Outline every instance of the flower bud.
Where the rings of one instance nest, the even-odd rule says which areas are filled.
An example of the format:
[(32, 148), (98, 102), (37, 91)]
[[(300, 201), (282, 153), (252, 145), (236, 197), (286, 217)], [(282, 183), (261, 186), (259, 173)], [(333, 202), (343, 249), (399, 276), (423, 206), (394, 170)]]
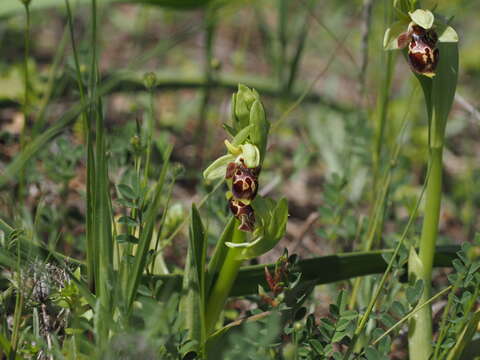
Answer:
[(137, 135), (131, 136), (130, 143), (134, 151), (135, 152), (141, 152), (142, 150), (142, 146), (140, 137)]
[(254, 102), (259, 99), (258, 93), (241, 84), (239, 84), (237, 93), (234, 94), (232, 100), (232, 111), (234, 126), (234, 128), (238, 131), (249, 125), (250, 119), (250, 110)]
[(156, 86), (157, 80), (156, 74), (152, 72), (147, 72), (149, 73), (144, 74), (144, 84), (147, 89), (150, 90), (154, 88)]

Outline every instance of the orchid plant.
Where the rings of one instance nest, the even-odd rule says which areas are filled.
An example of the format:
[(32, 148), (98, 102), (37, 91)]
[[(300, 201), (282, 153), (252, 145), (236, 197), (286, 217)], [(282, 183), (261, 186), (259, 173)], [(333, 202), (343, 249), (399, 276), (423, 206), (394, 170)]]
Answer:
[(234, 217), (235, 227), (229, 232), (227, 227), (221, 239), (212, 258), (217, 270), (212, 270), (212, 277), (214, 272), (218, 272), (218, 277), (213, 285), (208, 298), (206, 314), (207, 333), (211, 333), (214, 329), (219, 316), (232, 287), (242, 261), (248, 259), (260, 256), (274, 247), (285, 233), (288, 216), (288, 208), (286, 198), (279, 201), (263, 197), (258, 194), (259, 184), (259, 178), (266, 152), (268, 134), (270, 126), (258, 93), (254, 90), (239, 84), (238, 92), (233, 95), (231, 106), (232, 125), (223, 125), (232, 138), (224, 141), (227, 153), (214, 161), (203, 173), (204, 177), (208, 182), (217, 179), (224, 179), (228, 188), (226, 192), (226, 204)]
[[(419, 81), (424, 94), (428, 120), (429, 137), (428, 146), (429, 154), (428, 165), (429, 169), (426, 181), (426, 198), (422, 231), (419, 244), (411, 247), (409, 259), (409, 278), (411, 282), (421, 281), (424, 287), (421, 299), (422, 303), (430, 299), (433, 260), (438, 232), (442, 191), (442, 158), (447, 120), (454, 100), (458, 77), (458, 35), (444, 18), (427, 9), (421, 9), (418, 0), (394, 0), (394, 7), (399, 19), (387, 29), (384, 38), (384, 49), (389, 50), (409, 48), (405, 53), (411, 69)], [(432, 353), (432, 315), (430, 306), (425, 306), (412, 317), (409, 324), (409, 347), (411, 359), (428, 360)]]

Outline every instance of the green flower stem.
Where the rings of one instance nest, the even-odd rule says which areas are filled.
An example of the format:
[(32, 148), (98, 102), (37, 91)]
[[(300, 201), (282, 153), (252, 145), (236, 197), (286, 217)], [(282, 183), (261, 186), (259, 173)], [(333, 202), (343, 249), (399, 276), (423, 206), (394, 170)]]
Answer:
[[(239, 248), (229, 248), (224, 262), (221, 268), (217, 279), (210, 294), (207, 304), (206, 311), (206, 327), (207, 335), (212, 333), (227, 299), (238, 274), (242, 262), (239, 258), (240, 252), (243, 250)], [(242, 243), (246, 241), (246, 233), (238, 229), (239, 221), (235, 220), (235, 229), (232, 238), (232, 243)]]
[[(427, 185), (426, 196), (425, 214), (420, 242), (419, 257), (421, 263), (419, 267), (414, 261), (408, 263), (412, 265), (409, 272), (417, 279), (423, 280), (424, 288), (420, 303), (427, 301), (431, 295), (431, 281), (433, 262), (437, 237), (441, 203), (442, 173), (442, 160), (443, 146), (438, 147), (431, 147), (429, 156), (430, 172)], [(414, 315), (410, 321), (409, 344), (409, 353), (412, 360), (420, 360), (429, 359), (432, 349), (432, 315), (430, 306), (425, 306)]]
[[(23, 108), (24, 122), (23, 126), (21, 130), (20, 139), (20, 149), (23, 150), (26, 144), (27, 140), (27, 134), (29, 114), (29, 97), (30, 99), (29, 90), (30, 86), (29, 81), (28, 60), (30, 52), (30, 13), (29, 2), (24, 2), (24, 6), (26, 19), (24, 35), (24, 48), (25, 46), (24, 55), (24, 104)], [(19, 193), (20, 199), (27, 195), (26, 184), (26, 176), (25, 171), (26, 170), (22, 169), (19, 174)]]

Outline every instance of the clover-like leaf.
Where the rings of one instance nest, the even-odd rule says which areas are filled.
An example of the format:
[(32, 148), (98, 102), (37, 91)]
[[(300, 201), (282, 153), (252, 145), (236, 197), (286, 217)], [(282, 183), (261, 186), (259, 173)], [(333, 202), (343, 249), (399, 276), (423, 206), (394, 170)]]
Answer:
[(409, 12), (410, 17), (414, 23), (415, 23), (423, 28), (427, 30), (429, 29), (433, 26), (435, 18), (433, 14), (430, 10), (418, 9), (412, 12)]

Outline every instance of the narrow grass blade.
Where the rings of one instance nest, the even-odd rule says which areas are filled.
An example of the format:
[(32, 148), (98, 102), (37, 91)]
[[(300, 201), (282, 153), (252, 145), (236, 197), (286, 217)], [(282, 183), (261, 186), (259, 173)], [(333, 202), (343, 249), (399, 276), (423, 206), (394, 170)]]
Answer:
[(477, 330), (478, 326), (480, 322), (480, 310), (477, 310), (473, 316), (470, 320), (465, 326), (465, 327), (459, 336), (455, 345), (450, 351), (448, 355), (447, 360), (457, 360), (461, 359), (462, 354), (464, 351), (468, 343), (470, 343)]
[(147, 255), (149, 250), (155, 224), (155, 220), (158, 213), (158, 209), (160, 205), (160, 200), (168, 168), (169, 168), (169, 160), (173, 147), (170, 145), (166, 150), (164, 160), (164, 164), (159, 179), (156, 184), (152, 196), (151, 200), (146, 212), (144, 226), (139, 241), (135, 256), (135, 260), (130, 278), (130, 282), (127, 289), (127, 297), (126, 301), (127, 307), (130, 310), (136, 295), (137, 290), (140, 282), (141, 277), (145, 269)]

